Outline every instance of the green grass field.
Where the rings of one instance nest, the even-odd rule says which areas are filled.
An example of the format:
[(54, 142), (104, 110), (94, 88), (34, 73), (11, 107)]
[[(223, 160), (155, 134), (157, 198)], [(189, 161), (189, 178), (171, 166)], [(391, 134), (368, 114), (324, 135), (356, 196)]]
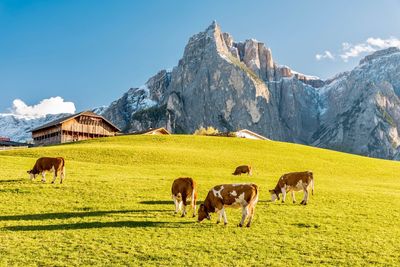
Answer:
[[(30, 266), (101, 265), (121, 265), (162, 266), (166, 265), (225, 266), (256, 266), (337, 265), (358, 266), (364, 265), (398, 266), (400, 261), (400, 162), (373, 159), (298, 145), (271, 141), (257, 141), (234, 138), (187, 136), (126, 136), (107, 138), (57, 146), (0, 152), (0, 265)], [(237, 228), (242, 211), (228, 208), (228, 226), (215, 225), (216, 215), (210, 220), (198, 224), (194, 218), (174, 216), (170, 190), (173, 179), (180, 176), (192, 176), (199, 185), (199, 200), (203, 201), (209, 188), (220, 183), (243, 182), (254, 182), (261, 188), (252, 228)], [(270, 203), (268, 190), (274, 187), (280, 175), (287, 172), (313, 170), (315, 179), (315, 192), (307, 206), (292, 204), (289, 194), (287, 203)], [(66, 179), (64, 184), (50, 184), (51, 174), (47, 175), (47, 183), (41, 183), (39, 178), (30, 182), (26, 171), (32, 167), (36, 159), (42, 156), (63, 156), (66, 160)], [(232, 176), (233, 169), (239, 164), (250, 164), (254, 167), (253, 176)], [(297, 193), (297, 199), (301, 201), (302, 193)]]

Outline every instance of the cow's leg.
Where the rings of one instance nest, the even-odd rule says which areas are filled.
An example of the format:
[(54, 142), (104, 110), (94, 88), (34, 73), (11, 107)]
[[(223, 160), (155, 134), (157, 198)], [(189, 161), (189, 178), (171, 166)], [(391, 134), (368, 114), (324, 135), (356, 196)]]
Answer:
[(282, 203), (284, 203), (286, 198), (286, 189), (285, 188), (281, 188), (282, 196)]
[(293, 202), (294, 203), (296, 203), (295, 194), (294, 189), (292, 192), (291, 190), (291, 194)]
[(253, 206), (249, 207), (250, 212), (249, 219), (248, 223), (247, 223), (246, 227), (250, 227), (252, 220), (254, 216), (255, 207), (252, 205)]
[(185, 217), (186, 215), (186, 205), (187, 205), (186, 201), (186, 197), (185, 194), (182, 198), (182, 202), (180, 203), (183, 203), (183, 209), (182, 216), (180, 217)]
[(239, 225), (239, 227), (242, 227), (243, 226), (248, 214), (248, 210), (246, 205), (245, 207), (242, 207), (242, 219)]
[(45, 175), (45, 171), (42, 171), (41, 175), (42, 173), (42, 179), (41, 180), (42, 182), (46, 182)]
[(51, 183), (54, 184), (57, 177), (57, 171), (53, 166), (54, 170), (54, 175), (53, 179)]
[(217, 222), (215, 223), (219, 224), (223, 215), (223, 209), (220, 210), (216, 209), (217, 215), (218, 215)]
[(191, 206), (193, 210), (193, 217), (197, 216), (196, 215), (196, 206), (197, 196), (194, 190), (193, 189), (191, 200)]
[(60, 184), (62, 184), (65, 177), (65, 167), (63, 167), (60, 174)]
[(227, 219), (225, 208), (222, 209), (222, 214), (224, 221), (224, 225), (227, 225), (228, 222)]
[(175, 195), (172, 195), (172, 198), (174, 202), (175, 208), (175, 212), (173, 213), (177, 214), (179, 210), (179, 204), (178, 200), (177, 200)]
[(308, 190), (306, 186), (303, 190), (304, 192), (304, 196), (302, 201), (301, 204), (306, 205), (308, 200)]

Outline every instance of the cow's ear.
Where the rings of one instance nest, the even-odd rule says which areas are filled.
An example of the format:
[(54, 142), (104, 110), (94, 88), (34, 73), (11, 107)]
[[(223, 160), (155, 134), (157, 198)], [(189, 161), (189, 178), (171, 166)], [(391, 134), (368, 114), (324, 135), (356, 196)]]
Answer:
[(273, 191), (275, 190), (269, 190), (269, 191), (271, 194), (276, 192)]

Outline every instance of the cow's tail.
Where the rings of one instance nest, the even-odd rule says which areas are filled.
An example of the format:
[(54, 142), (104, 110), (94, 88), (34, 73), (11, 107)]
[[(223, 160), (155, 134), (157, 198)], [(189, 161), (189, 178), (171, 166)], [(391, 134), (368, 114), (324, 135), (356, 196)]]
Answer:
[(255, 190), (255, 195), (252, 202), (253, 202), (253, 206), (254, 205), (258, 202), (259, 194), (259, 189), (257, 185), (255, 184), (253, 184), (253, 186)]
[(194, 197), (196, 193), (196, 189), (197, 190), (195, 181), (192, 179), (190, 179), (190, 183), (192, 188), (192, 191), (191, 200), (194, 201)]
[(65, 162), (64, 158), (61, 158), (62, 162), (61, 175), (62, 173), (63, 177), (64, 179), (66, 175), (65, 166)]
[(310, 176), (311, 180), (311, 190), (313, 196), (314, 194), (314, 181), (313, 172), (309, 171)]

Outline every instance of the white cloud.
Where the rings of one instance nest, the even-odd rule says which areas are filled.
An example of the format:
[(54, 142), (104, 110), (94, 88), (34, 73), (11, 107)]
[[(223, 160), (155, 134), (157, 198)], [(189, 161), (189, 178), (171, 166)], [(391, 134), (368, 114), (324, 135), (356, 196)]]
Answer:
[(51, 98), (41, 100), (38, 104), (30, 106), (20, 99), (15, 99), (12, 106), (9, 110), (10, 113), (2, 114), (3, 115), (13, 115), (30, 119), (42, 117), (48, 114), (71, 113), (75, 113), (76, 109), (73, 102), (65, 102), (63, 98), (59, 96), (55, 97), (49, 97)]
[(317, 61), (318, 59), (318, 61), (323, 59), (327, 59), (334, 60), (335, 58), (334, 56), (330, 51), (326, 50), (327, 51), (323, 51), (325, 52), (321, 54), (316, 54), (315, 57)]
[(391, 37), (387, 39), (376, 38), (370, 37), (365, 42), (354, 45), (346, 42), (342, 43), (342, 52), (339, 56), (346, 62), (351, 58), (357, 57), (365, 53), (371, 53), (376, 51), (379, 50), (391, 47), (399, 47), (400, 49), (400, 39), (394, 38), (396, 37)]

